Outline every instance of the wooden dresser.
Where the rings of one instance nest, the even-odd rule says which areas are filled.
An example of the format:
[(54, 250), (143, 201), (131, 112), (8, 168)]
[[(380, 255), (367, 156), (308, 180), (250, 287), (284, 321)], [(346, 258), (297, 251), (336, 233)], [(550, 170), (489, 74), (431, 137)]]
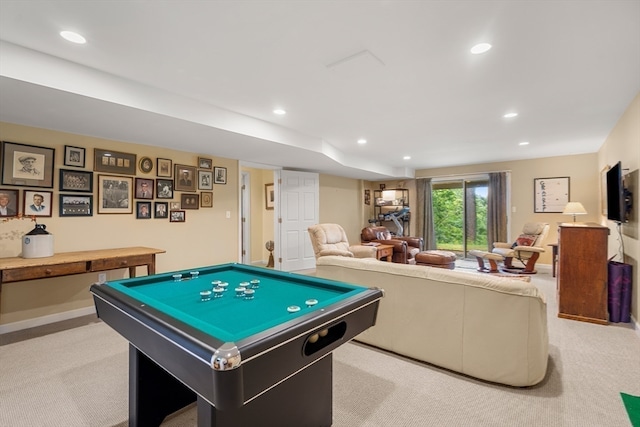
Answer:
[(609, 229), (596, 223), (560, 223), (558, 231), (558, 258), (557, 275), (558, 317), (601, 324), (608, 324), (607, 287), (607, 249)]

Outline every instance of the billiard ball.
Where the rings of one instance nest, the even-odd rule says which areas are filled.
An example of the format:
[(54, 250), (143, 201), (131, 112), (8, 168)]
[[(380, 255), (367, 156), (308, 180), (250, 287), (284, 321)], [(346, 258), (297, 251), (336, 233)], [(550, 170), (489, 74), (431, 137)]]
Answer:
[(317, 334), (313, 334), (315, 335), (310, 336), (308, 340), (308, 342), (313, 344), (314, 343), (318, 341), (319, 337), (319, 335)]
[(325, 337), (328, 333), (328, 329), (324, 329), (320, 331), (319, 334), (320, 337)]

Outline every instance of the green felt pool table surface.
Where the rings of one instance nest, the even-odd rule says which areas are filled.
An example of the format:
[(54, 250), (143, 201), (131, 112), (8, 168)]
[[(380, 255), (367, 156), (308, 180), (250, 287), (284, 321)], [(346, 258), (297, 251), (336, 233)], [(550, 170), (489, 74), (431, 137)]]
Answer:
[[(116, 290), (141, 303), (157, 310), (209, 335), (226, 342), (235, 342), (278, 325), (316, 311), (322, 311), (332, 304), (348, 298), (366, 290), (367, 288), (299, 274), (282, 272), (264, 268), (232, 263), (206, 267), (109, 282), (104, 285)], [(236, 297), (234, 289), (243, 282), (249, 282), (255, 279), (261, 281), (252, 300)], [(212, 290), (215, 279), (229, 283), (228, 289), (221, 298), (213, 298), (205, 302), (201, 299), (200, 291)], [(293, 313), (287, 311), (290, 306), (300, 306), (300, 311)], [(306, 302), (311, 298), (319, 302), (311, 307), (307, 307)], [(177, 273), (181, 273), (184, 279), (176, 282), (172, 276)], [(200, 273), (196, 279), (189, 278), (192, 270)]]

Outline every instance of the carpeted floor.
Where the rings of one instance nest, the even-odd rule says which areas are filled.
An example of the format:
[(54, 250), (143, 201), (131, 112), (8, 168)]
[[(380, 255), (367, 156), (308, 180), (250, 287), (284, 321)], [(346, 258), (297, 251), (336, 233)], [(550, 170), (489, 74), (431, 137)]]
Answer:
[[(640, 396), (640, 337), (626, 324), (598, 325), (556, 318), (555, 281), (548, 273), (541, 272), (531, 279), (547, 296), (549, 315), (550, 357), (547, 376), (541, 384), (527, 388), (514, 388), (488, 383), (355, 343), (347, 344), (334, 351), (334, 427), (421, 426), (486, 426), (629, 427), (631, 423), (620, 393)], [(105, 324), (100, 322), (5, 345), (0, 347), (0, 426), (123, 427), (128, 424), (127, 342)], [(163, 426), (184, 427), (197, 425), (195, 408), (190, 407), (165, 420)]]

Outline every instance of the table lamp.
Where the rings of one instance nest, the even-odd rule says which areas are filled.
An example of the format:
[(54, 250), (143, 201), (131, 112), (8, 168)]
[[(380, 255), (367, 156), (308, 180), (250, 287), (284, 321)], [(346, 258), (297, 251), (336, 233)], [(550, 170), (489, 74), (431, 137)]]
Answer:
[(583, 215), (588, 213), (580, 202), (569, 202), (565, 207), (563, 213), (569, 215), (573, 215), (573, 221), (575, 224), (576, 220), (576, 215)]

